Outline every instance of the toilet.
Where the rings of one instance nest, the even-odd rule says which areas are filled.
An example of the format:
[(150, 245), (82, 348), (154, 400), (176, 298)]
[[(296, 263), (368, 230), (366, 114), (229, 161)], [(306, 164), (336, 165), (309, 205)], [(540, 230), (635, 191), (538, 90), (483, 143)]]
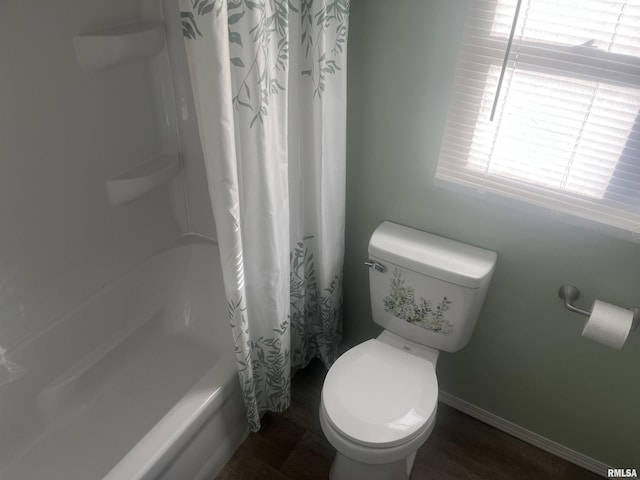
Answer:
[(497, 257), (497, 253), (385, 221), (373, 233), (369, 243), (368, 254), (369, 280), (373, 321), (385, 329), (378, 337), (357, 345), (340, 356), (330, 369), (323, 384), (320, 412), (321, 427), (327, 439), (337, 451), (331, 470), (330, 480), (401, 480), (409, 477), (418, 448), (427, 440), (435, 424), (438, 395), (438, 385), (435, 367), (440, 351), (456, 352), (467, 344), (472, 334), (493, 273)]

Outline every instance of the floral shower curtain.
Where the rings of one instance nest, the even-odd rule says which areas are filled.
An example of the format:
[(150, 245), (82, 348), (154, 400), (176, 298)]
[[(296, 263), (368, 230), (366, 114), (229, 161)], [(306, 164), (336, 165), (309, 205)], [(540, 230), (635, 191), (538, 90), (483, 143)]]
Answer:
[(335, 360), (341, 335), (342, 269), (344, 244), (346, 65), (349, 0), (180, 0), (182, 23), (222, 261), (224, 281), (240, 379), (251, 429), (260, 428), (260, 414), (266, 410), (281, 411), (290, 405), (290, 368), (304, 367), (313, 357), (320, 357), (327, 366)]

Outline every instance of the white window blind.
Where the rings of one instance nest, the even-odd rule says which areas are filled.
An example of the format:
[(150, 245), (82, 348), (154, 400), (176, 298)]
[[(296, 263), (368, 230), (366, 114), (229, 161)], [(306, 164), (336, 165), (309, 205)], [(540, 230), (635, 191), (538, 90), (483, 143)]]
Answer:
[[(521, 0), (512, 38), (511, 34), (518, 0), (471, 0), (457, 66), (455, 82), (436, 174), (436, 183), (471, 188), (482, 193), (494, 194), (548, 209), (554, 214), (582, 219), (595, 225), (604, 225), (613, 233), (640, 242), (640, 0)], [(504, 64), (501, 87), (497, 88)], [(495, 102), (494, 119), (489, 119)]]

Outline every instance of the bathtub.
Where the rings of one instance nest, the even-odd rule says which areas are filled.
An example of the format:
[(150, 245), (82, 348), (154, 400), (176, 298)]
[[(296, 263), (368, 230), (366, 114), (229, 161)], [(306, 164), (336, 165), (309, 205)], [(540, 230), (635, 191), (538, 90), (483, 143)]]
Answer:
[(12, 361), (24, 368), (26, 374), (14, 382), (3, 400), (5, 420), (0, 440), (0, 480), (62, 479), (67, 480), (196, 479), (217, 473), (247, 435), (248, 429), (237, 376), (216, 243), (194, 236), (183, 236), (168, 248), (109, 285), (12, 352)]

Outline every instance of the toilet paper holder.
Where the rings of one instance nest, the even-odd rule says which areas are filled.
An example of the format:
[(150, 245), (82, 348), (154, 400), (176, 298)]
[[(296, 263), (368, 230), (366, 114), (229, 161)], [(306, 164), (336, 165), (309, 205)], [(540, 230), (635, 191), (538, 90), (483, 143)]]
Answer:
[[(560, 298), (564, 300), (564, 307), (571, 311), (587, 317), (591, 316), (591, 312), (580, 308), (574, 305), (572, 303), (580, 297), (580, 292), (578, 288), (572, 285), (565, 284), (560, 287), (558, 294)], [(631, 329), (632, 331), (636, 330), (640, 321), (640, 307), (629, 308), (633, 313), (633, 320)]]

